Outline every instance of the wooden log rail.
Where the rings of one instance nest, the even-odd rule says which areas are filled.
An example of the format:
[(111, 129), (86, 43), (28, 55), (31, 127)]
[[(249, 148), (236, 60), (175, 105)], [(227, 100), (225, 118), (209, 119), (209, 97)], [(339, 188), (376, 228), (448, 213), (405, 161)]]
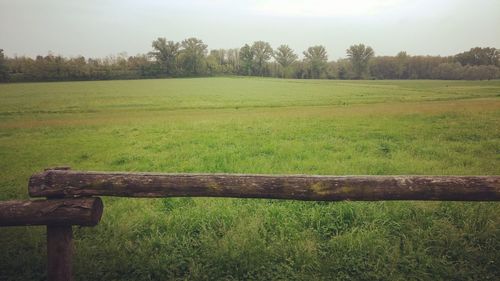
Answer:
[(217, 197), (262, 198), (327, 201), (352, 200), (368, 201), (387, 200), (430, 200), (453, 201), (500, 201), (500, 176), (336, 176), (272, 175), (205, 174), (126, 173), (108, 172), (87, 172), (67, 170), (48, 170), (31, 176), (29, 183), (29, 195), (35, 197), (121, 196), (130, 197)]
[(97, 225), (100, 220), (103, 210), (103, 205), (100, 198), (80, 198), (76, 199), (33, 200), (22, 200), (6, 201), (0, 202), (0, 226), (15, 226), (38, 225), (65, 226), (68, 225), (93, 226)]
[(177, 174), (98, 172), (73, 171), (65, 168), (48, 169), (43, 172), (35, 174), (30, 178), (28, 187), (30, 197), (47, 197), (49, 200), (17, 201), (0, 202), (0, 226), (47, 225), (48, 279), (53, 281), (72, 280), (71, 263), (73, 252), (72, 225), (93, 226), (99, 223), (103, 210), (103, 205), (100, 199), (92, 196), (159, 197), (214, 197), (261, 198), (325, 201), (356, 200), (363, 201), (394, 200), (486, 201), (500, 201), (500, 176), (317, 176), (295, 175), (249, 175), (227, 174)]

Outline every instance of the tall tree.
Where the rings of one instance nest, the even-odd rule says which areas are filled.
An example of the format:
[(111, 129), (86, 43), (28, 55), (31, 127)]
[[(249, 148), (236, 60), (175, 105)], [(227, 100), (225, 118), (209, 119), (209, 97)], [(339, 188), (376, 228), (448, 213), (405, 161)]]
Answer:
[(273, 49), (271, 47), (269, 43), (262, 41), (257, 41), (252, 44), (251, 50), (254, 55), (254, 62), (256, 70), (258, 75), (263, 76), (265, 71), (267, 62), (271, 59), (273, 53)]
[(180, 44), (172, 41), (167, 41), (166, 38), (159, 38), (151, 43), (154, 50), (150, 53), (157, 61), (161, 66), (162, 71), (166, 74), (169, 75), (175, 74), (177, 70), (177, 59), (179, 52)]
[(184, 72), (189, 75), (196, 75), (203, 74), (204, 69), (205, 65), (205, 58), (207, 51), (207, 45), (201, 40), (193, 37), (183, 40), (181, 44), (182, 48), (180, 55), (180, 60), (181, 60)]
[(326, 67), (328, 58), (327, 53), (325, 47), (321, 45), (316, 46), (308, 47), (307, 51), (303, 52), (305, 58), (305, 62), (309, 65), (310, 73), (311, 78), (320, 78)]
[(370, 59), (374, 56), (374, 52), (372, 48), (363, 44), (356, 45), (352, 45), (347, 51), (347, 55), (352, 63), (353, 69), (355, 74), (358, 79), (363, 77), (363, 74), (367, 72)]
[(245, 76), (246, 75), (251, 75), (252, 73), (252, 69), (254, 57), (254, 54), (251, 48), (248, 44), (246, 44), (240, 49), (239, 53), (239, 57), (242, 63), (243, 68)]
[(0, 49), (0, 82), (9, 80), (8, 79), (8, 68), (6, 64), (6, 60), (3, 51), (3, 49)]
[(228, 49), (227, 52), (227, 60), (228, 66), (231, 72), (235, 74), (237, 74), (238, 73), (240, 68), (239, 49), (235, 48), (236, 49)]
[(397, 54), (396, 58), (397, 68), (397, 78), (400, 79), (407, 79), (408, 77), (408, 57), (409, 57), (406, 51), (401, 51)]
[(276, 50), (274, 53), (274, 57), (276, 60), (281, 66), (283, 70), (282, 72), (282, 76), (284, 79), (285, 75), (285, 74), (288, 69), (290, 65), (296, 61), (298, 57), (288, 45), (280, 45)]

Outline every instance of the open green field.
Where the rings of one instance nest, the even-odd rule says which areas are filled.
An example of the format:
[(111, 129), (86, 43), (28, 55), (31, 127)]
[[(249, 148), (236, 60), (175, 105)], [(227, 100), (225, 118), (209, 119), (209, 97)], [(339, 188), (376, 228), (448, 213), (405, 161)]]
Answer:
[[(258, 78), (198, 78), (188, 79), (46, 83), (0, 84), (0, 200), (27, 198), (27, 183), (30, 175), (47, 167), (68, 165), (77, 170), (284, 174), (365, 175), (417, 174), (436, 175), (500, 175), (500, 81), (351, 81), (289, 80)], [(76, 252), (74, 269), (77, 280), (497, 280), (500, 275), (500, 203), (384, 202), (354, 202), (322, 203), (272, 200), (191, 198), (145, 199), (104, 198), (105, 210), (101, 224), (94, 228), (75, 228)], [(44, 280), (45, 276), (45, 229), (41, 227), (0, 228), (0, 280)]]

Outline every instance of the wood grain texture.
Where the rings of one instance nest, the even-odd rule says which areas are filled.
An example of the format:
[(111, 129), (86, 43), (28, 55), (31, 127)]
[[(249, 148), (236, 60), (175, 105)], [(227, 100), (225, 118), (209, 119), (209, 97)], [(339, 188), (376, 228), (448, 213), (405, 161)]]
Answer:
[(98, 195), (111, 196), (138, 197), (224, 197), (247, 198), (265, 198), (324, 201), (355, 200), (369, 201), (386, 200), (432, 200), (455, 201), (500, 201), (500, 176), (316, 176), (294, 175), (250, 175), (228, 174), (176, 174), (142, 173), (94, 172), (64, 170), (48, 170), (31, 176), (29, 184), (29, 195), (35, 197), (65, 197)]
[(46, 225), (52, 225), (56, 226), (67, 225), (93, 226), (98, 224), (102, 215), (103, 209), (103, 204), (100, 198), (76, 198), (74, 199), (29, 200), (17, 200), (0, 202), (0, 226)]

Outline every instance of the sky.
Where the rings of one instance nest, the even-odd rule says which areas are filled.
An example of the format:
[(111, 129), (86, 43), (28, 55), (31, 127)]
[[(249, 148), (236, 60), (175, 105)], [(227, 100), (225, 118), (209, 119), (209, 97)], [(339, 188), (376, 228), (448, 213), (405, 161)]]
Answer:
[(33, 56), (50, 52), (67, 56), (103, 57), (123, 53), (134, 55), (151, 51), (151, 42), (158, 37), (165, 37), (169, 40), (180, 41), (189, 37), (201, 38), (210, 49), (227, 48), (238, 48), (245, 44), (260, 40), (267, 41), (274, 47), (286, 43), (300, 55), (308, 46), (325, 45), (330, 59), (345, 57), (345, 50), (351, 45), (361, 43), (371, 46), (377, 55), (393, 55), (403, 50), (413, 55), (452, 55), (477, 46), (500, 48), (500, 0), (301, 0), (185, 0), (171, 1), (149, 0), (134, 1), (128, 0), (0, 0), (0, 47), (7, 56), (22, 55)]

